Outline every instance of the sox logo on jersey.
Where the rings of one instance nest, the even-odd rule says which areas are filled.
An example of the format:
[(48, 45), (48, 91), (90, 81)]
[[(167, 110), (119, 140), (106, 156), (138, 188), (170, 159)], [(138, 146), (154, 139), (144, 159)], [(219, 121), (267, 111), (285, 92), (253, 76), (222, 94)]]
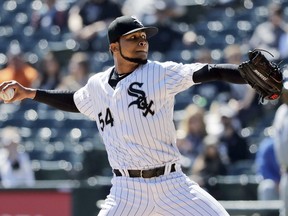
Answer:
[[(181, 172), (178, 162), (179, 158), (179, 152), (176, 147), (175, 140), (175, 128), (171, 118), (173, 111), (173, 98), (176, 93), (184, 90), (195, 83), (191, 78), (194, 72), (204, 66), (203, 64), (194, 64), (186, 65), (170, 62), (164, 63), (148, 62), (121, 81), (114, 89), (108, 86), (108, 79), (112, 69), (96, 74), (90, 78), (88, 84), (76, 92), (74, 96), (75, 103), (80, 111), (98, 122), (99, 130), (107, 150), (111, 168), (120, 170), (123, 177), (113, 177), (111, 191), (104, 204), (99, 216), (116, 215), (122, 216), (133, 215), (170, 215), (228, 216), (224, 209), (213, 198)], [(142, 170), (165, 166), (165, 174), (156, 178), (147, 179), (137, 178), (129, 178), (129, 170)], [(173, 163), (176, 163), (176, 172), (168, 173)], [(191, 193), (187, 192), (188, 187)], [(153, 73), (149, 72), (153, 68)]]
[[(181, 156), (176, 144), (176, 133), (173, 118), (175, 95), (187, 89), (194, 84), (193, 77), (194, 72), (199, 70), (207, 65), (199, 63), (185, 64), (173, 62), (154, 62), (148, 60), (146, 64), (140, 65), (129, 75), (119, 81), (116, 85), (111, 86), (109, 80), (113, 71), (112, 67), (89, 78), (88, 83), (74, 94), (74, 101), (79, 111), (96, 121), (108, 155), (109, 162), (115, 174), (111, 181), (112, 187), (98, 216), (156, 215), (183, 216), (191, 215), (204, 216), (228, 216), (227, 212), (217, 201), (182, 172), (179, 162)], [(155, 29), (147, 27), (141, 28), (142, 24), (137, 19), (129, 17), (116, 19), (108, 29), (110, 43), (116, 42), (116, 39), (125, 34), (131, 34), (136, 31), (144, 30), (148, 37), (156, 33)], [(144, 177), (143, 171), (151, 173), (151, 177)], [(140, 173), (135, 175), (131, 173)]]
[(129, 86), (128, 90), (128, 94), (133, 97), (136, 97), (136, 100), (132, 101), (129, 105), (128, 108), (132, 105), (137, 105), (137, 108), (143, 110), (144, 110), (143, 115), (145, 117), (150, 113), (152, 116), (155, 113), (151, 108), (154, 102), (151, 99), (149, 103), (147, 101), (146, 93), (143, 91), (139, 89), (134, 88), (135, 85), (139, 87), (141, 87), (143, 84), (144, 83), (134, 82)]

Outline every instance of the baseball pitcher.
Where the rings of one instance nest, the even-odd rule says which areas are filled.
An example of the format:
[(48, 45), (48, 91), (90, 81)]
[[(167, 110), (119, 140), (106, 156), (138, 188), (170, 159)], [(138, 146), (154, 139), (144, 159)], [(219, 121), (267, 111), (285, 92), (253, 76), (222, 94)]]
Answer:
[[(255, 73), (258, 62), (251, 61), (257, 56), (253, 54), (253, 59), (245, 63), (239, 70), (239, 65), (225, 64), (205, 64), (199, 63), (183, 64), (170, 61), (166, 62), (160, 62), (147, 60), (149, 44), (148, 39), (157, 33), (158, 29), (154, 27), (145, 27), (136, 17), (122, 16), (114, 20), (108, 27), (109, 48), (114, 60), (114, 66), (91, 77), (86, 85), (75, 92), (63, 92), (56, 90), (44, 90), (27, 88), (14, 81), (3, 82), (0, 86), (0, 91), (4, 92), (11, 88), (15, 90), (14, 98), (4, 101), (8, 103), (25, 99), (30, 99), (47, 104), (62, 110), (72, 112), (79, 112), (96, 121), (99, 131), (103, 139), (114, 175), (112, 179), (112, 187), (99, 214), (100, 216), (113, 215), (121, 216), (134, 215), (149, 216), (153, 215), (196, 216), (224, 216), (228, 214), (222, 206), (217, 201), (182, 172), (179, 162), (180, 154), (177, 148), (175, 130), (173, 122), (173, 116), (174, 98), (176, 94), (187, 89), (193, 85), (216, 80), (241, 84), (246, 84), (250, 73)], [(273, 89), (273, 100), (280, 93)], [(268, 89), (263, 97), (271, 97)], [(255, 66), (252, 71), (248, 70), (254, 62)], [(255, 87), (255, 82), (250, 81)], [(269, 63), (266, 69), (269, 69)]]

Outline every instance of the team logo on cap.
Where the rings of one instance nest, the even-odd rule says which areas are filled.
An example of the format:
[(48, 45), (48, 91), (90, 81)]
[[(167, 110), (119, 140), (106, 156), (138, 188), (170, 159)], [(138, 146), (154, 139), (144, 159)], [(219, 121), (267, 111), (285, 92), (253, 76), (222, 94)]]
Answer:
[(134, 22), (140, 24), (138, 25), (144, 26), (135, 16), (131, 16), (134, 20)]

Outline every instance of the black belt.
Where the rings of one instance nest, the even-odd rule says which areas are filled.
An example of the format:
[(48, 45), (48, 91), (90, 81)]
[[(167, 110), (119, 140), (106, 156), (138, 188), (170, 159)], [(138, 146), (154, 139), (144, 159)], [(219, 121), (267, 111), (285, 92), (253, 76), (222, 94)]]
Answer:
[[(130, 177), (135, 178), (133, 177), (137, 177), (148, 178), (157, 177), (161, 175), (164, 175), (165, 171), (165, 166), (161, 167), (155, 168), (154, 169), (144, 170), (128, 170), (129, 176)], [(113, 172), (114, 172), (116, 176), (123, 176), (119, 170), (118, 169), (114, 169)], [(170, 173), (176, 171), (175, 166), (175, 164), (172, 164), (171, 166)]]

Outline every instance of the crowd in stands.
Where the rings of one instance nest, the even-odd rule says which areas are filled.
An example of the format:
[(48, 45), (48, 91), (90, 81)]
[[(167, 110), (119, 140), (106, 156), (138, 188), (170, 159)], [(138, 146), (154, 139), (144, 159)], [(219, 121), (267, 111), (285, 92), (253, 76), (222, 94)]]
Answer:
[[(115, 18), (122, 15), (135, 15), (146, 25), (153, 25), (159, 27), (159, 33), (150, 42), (150, 59), (163, 61), (167, 60), (183, 62), (228, 63), (239, 64), (248, 58), (247, 54), (250, 49), (261, 48), (273, 53), (272, 59), (284, 66), (288, 59), (288, 25), (286, 21), (288, 14), (288, 4), (283, 1), (280, 7), (270, 6), (271, 2), (278, 3), (282, 1), (233, 1), (235, 0), (219, 1), (208, 0), (201, 4), (197, 1), (153, 0), (71, 0), (67, 1), (61, 0), (5, 0), (0, 2), (0, 67), (0, 82), (12, 79), (19, 81), (23, 86), (45, 89), (62, 89), (75, 91), (85, 84), (90, 76), (112, 65), (112, 57), (108, 50), (107, 25)], [(175, 107), (175, 126), (177, 130), (177, 144), (182, 155), (181, 162), (184, 171), (209, 191), (209, 178), (221, 175), (232, 175), (251, 174), (265, 178), (265, 174), (258, 172), (259, 154), (255, 160), (258, 149), (262, 151), (262, 141), (266, 136), (264, 132), (272, 123), (275, 112), (280, 104), (278, 101), (260, 103), (257, 95), (249, 85), (238, 85), (213, 82), (200, 86), (196, 86), (176, 96)], [(97, 175), (112, 175), (99, 134), (95, 133), (96, 124), (82, 116), (66, 113), (26, 100), (19, 106), (0, 102), (0, 129), (3, 133), (7, 127), (16, 126), (21, 137), (20, 149), (29, 155), (36, 180), (53, 179), (56, 175), (44, 175), (45, 162), (56, 162), (49, 164), (66, 173), (59, 173), (58, 177), (65, 179), (84, 179)], [(274, 187), (279, 184), (280, 176), (277, 177)], [(12, 169), (19, 169), (19, 165), (12, 165)], [(0, 176), (5, 187), (5, 176)], [(29, 178), (29, 184), (34, 181), (34, 176)], [(6, 145), (2, 136), (1, 145)], [(280, 197), (275, 195), (275, 199)]]

